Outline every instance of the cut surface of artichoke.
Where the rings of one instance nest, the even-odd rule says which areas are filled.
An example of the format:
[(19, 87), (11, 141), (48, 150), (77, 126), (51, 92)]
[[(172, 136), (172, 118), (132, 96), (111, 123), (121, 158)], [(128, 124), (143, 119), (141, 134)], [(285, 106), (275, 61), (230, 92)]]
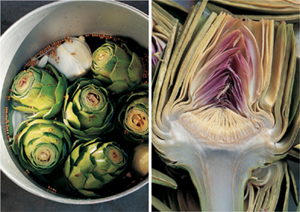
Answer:
[[(294, 82), (299, 71), (296, 67), (296, 50), (295, 39), (292, 25), (284, 22), (275, 25), (273, 20), (261, 20), (257, 22), (249, 20), (238, 19), (224, 13), (217, 15), (213, 13), (203, 22), (198, 22), (207, 1), (203, 1), (201, 5), (196, 5), (191, 11), (180, 33), (175, 22), (161, 63), (159, 67), (153, 95), (152, 121), (153, 143), (159, 154), (168, 165), (181, 168), (187, 170), (198, 193), (202, 211), (242, 211), (246, 208), (255, 208), (259, 210), (264, 210), (275, 207), (279, 196), (274, 195), (275, 200), (264, 204), (262, 202), (270, 187), (280, 190), (281, 184), (274, 184), (274, 179), (268, 178), (265, 182), (265, 189), (255, 197), (256, 201), (252, 199), (255, 193), (251, 192), (251, 200), (246, 203), (244, 199), (244, 189), (249, 183), (254, 170), (275, 163), (285, 157), (288, 151), (299, 142), (296, 138), (300, 124), (300, 109), (291, 105), (293, 91), (298, 88)], [(279, 165), (264, 170), (275, 175), (287, 168), (278, 168)], [(299, 100), (294, 104), (299, 105)], [(259, 175), (256, 179), (263, 178)]]
[(130, 131), (134, 131), (140, 134), (149, 132), (148, 131), (148, 114), (144, 111), (137, 108), (133, 108), (129, 110), (126, 115), (127, 115), (125, 122), (126, 122), (128, 128), (132, 130)]

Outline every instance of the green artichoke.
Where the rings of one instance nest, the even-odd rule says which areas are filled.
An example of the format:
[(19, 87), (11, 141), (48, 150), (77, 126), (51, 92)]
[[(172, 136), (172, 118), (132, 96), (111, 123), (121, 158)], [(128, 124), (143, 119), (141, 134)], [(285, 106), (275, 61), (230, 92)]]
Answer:
[(71, 186), (75, 188), (77, 191), (85, 196), (91, 197), (95, 197), (99, 196), (95, 191), (102, 188), (106, 184), (117, 178), (124, 171), (126, 167), (127, 160), (127, 156), (121, 148), (119, 148), (115, 142), (109, 142), (103, 143), (97, 138), (88, 142), (77, 141), (74, 145), (72, 149), (71, 153), (67, 159), (64, 166), (64, 173), (68, 180)]
[(31, 118), (40, 118), (49, 119), (55, 116), (60, 110), (62, 106), (67, 84), (65, 76), (59, 73), (52, 65), (49, 64), (43, 69), (31, 66), (25, 71), (19, 73), (15, 78), (11, 89), (10, 96), (15, 100), (13, 105), (13, 109), (24, 112), (29, 113), (34, 113), (34, 115), (28, 117)]
[(118, 117), (118, 127), (122, 132), (124, 138), (129, 141), (136, 142), (148, 142), (149, 123), (148, 110), (149, 106), (148, 101), (148, 84), (144, 84), (134, 89), (133, 92), (123, 96), (119, 99), (118, 105), (123, 105), (123, 107), (120, 111)]
[(128, 55), (124, 50), (114, 43), (108, 41), (100, 47), (94, 51), (93, 56), (93, 61), (91, 69), (94, 73), (94, 77), (98, 79), (105, 84), (108, 85), (107, 90), (118, 94), (126, 91), (133, 87), (141, 82), (143, 73), (143, 69), (141, 61), (139, 57), (136, 53), (132, 52), (124, 45), (129, 53)]
[(101, 134), (106, 133), (112, 130), (114, 126), (111, 121), (114, 111), (113, 103), (108, 98), (108, 94), (105, 88), (103, 88), (101, 82), (96, 79), (92, 79), (80, 78), (75, 83), (68, 87), (65, 99), (63, 111), (63, 120), (67, 127), (74, 133), (75, 137), (85, 140), (89, 140), (93, 139), (97, 137)]
[(68, 155), (71, 149), (70, 132), (66, 126), (62, 123), (57, 121), (40, 119), (35, 119), (33, 120), (27, 120), (21, 123), (18, 129), (15, 137), (12, 144), (12, 149), (15, 154), (18, 155), (19, 160), (23, 168), (37, 174), (48, 174), (52, 172), (57, 167), (62, 164)]

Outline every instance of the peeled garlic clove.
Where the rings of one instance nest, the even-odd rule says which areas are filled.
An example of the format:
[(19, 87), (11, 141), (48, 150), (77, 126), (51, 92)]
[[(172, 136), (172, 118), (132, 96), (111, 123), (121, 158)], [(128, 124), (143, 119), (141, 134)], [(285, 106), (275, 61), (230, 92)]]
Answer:
[(46, 55), (45, 55), (41, 58), (42, 59), (38, 61), (37, 66), (37, 67), (42, 68), (44, 68), (46, 65), (48, 61), (49, 57)]
[(68, 80), (73, 81), (81, 77), (87, 73), (90, 69), (92, 64), (92, 54), (90, 48), (86, 42), (85, 42), (85, 37), (81, 36), (78, 38), (73, 37), (61, 45), (55, 51), (50, 54), (48, 62), (57, 68), (59, 71), (65, 75)]
[(139, 145), (134, 148), (134, 150), (132, 164), (133, 173), (139, 176), (144, 176), (148, 174), (148, 170), (149, 168), (148, 164), (149, 158), (149, 154), (148, 145), (142, 144)]

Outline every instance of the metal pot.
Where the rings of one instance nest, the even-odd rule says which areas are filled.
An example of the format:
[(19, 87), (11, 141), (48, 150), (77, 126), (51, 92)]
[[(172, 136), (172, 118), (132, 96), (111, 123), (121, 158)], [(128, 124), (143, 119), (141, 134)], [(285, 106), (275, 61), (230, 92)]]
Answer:
[(87, 34), (101, 34), (130, 37), (142, 46), (148, 49), (148, 16), (136, 9), (125, 4), (115, 1), (103, 1), (99, 0), (77, 1), (61, 1), (49, 4), (37, 9), (23, 17), (13, 25), (1, 36), (0, 41), (1, 52), (0, 63), (2, 77), (0, 79), (1, 101), (1, 122), (2, 136), (0, 140), (1, 164), (0, 168), (10, 179), (22, 188), (38, 196), (61, 203), (78, 204), (92, 204), (105, 202), (119, 198), (134, 192), (148, 183), (148, 178), (144, 180), (140, 183), (120, 193), (108, 197), (95, 199), (74, 199), (66, 196), (54, 194), (49, 192), (30, 177), (25, 174), (11, 150), (6, 135), (6, 117), (5, 108), (10, 87), (14, 77), (21, 69), (24, 64), (40, 50), (50, 44), (60, 39), (70, 36), (75, 36)]

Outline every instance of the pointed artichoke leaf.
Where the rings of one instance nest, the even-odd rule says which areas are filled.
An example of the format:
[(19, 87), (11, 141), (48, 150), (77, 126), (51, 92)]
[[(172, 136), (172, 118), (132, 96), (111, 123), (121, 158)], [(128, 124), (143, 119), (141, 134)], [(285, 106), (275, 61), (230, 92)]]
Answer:
[(73, 127), (71, 128), (79, 129), (81, 128), (81, 124), (80, 121), (77, 116), (73, 111), (73, 103), (71, 102), (70, 101), (67, 105), (67, 107), (65, 111), (64, 112), (65, 116), (64, 114), (64, 122), (65, 122), (69, 123), (67, 124)]
[[(129, 67), (130, 63), (130, 59), (128, 58), (118, 58), (114, 68), (112, 72), (111, 72), (109, 76), (112, 81), (112, 82), (117, 81), (122, 81), (122, 80), (128, 83), (130, 82), (130, 80), (128, 74), (127, 68)], [(118, 48), (120, 49), (119, 46)], [(123, 49), (122, 51), (124, 51)]]
[(71, 183), (76, 189), (79, 189), (83, 188), (87, 179), (83, 174), (80, 169), (80, 168), (76, 167), (78, 166), (73, 166), (69, 176), (68, 175), (68, 179)]
[(12, 105), (12, 107), (13, 109), (18, 111), (30, 113), (34, 113), (38, 112), (38, 109), (34, 108), (30, 108), (26, 106), (18, 106)]
[(128, 74), (131, 82), (136, 83), (140, 83), (140, 82), (142, 78), (143, 73), (143, 69), (141, 61), (138, 55), (134, 52), (132, 54), (132, 59), (130, 64), (128, 68)]
[(157, 198), (153, 196), (152, 197), (152, 205), (157, 209), (160, 211), (172, 211), (172, 210)]
[[(91, 114), (81, 111), (80, 110), (77, 114), (78, 119), (80, 122), (80, 126), (81, 124), (82, 129), (87, 129), (91, 127), (101, 127), (103, 124), (103, 120), (104, 122), (105, 116), (107, 111), (106, 111), (103, 113), (91, 113)], [(79, 128), (78, 128), (76, 129), (81, 129)]]
[(173, 189), (177, 189), (177, 184), (172, 178), (161, 172), (157, 170), (152, 168), (152, 183), (158, 184), (164, 186), (169, 187)]
[(298, 107), (299, 109), (300, 99), (300, 90), (299, 92), (300, 84), (300, 59), (298, 56), (296, 59), (296, 69), (294, 75), (294, 79), (292, 91), (291, 101), (290, 105), (289, 122), (289, 126), (295, 116), (297, 109)]
[[(95, 166), (90, 159), (90, 151), (87, 151), (87, 153), (81, 153), (79, 156), (78, 161), (75, 165), (80, 168), (81, 173), (86, 174), (90, 173), (94, 168)], [(92, 148), (95, 150), (95, 147)], [(87, 177), (88, 179), (88, 176)]]
[(63, 101), (59, 102), (53, 105), (52, 106), (43, 116), (44, 119), (49, 119), (54, 117), (60, 110), (62, 106), (63, 102), (61, 102)]
[(87, 197), (98, 197), (101, 196), (95, 193), (95, 192), (82, 189), (78, 189), (77, 191), (83, 195)]
[(110, 85), (106, 88), (106, 89), (114, 93), (118, 94), (123, 92), (127, 90), (129, 90), (129, 86), (127, 82), (122, 80), (117, 80), (119, 81), (115, 81)]
[(102, 182), (93, 176), (93, 174), (88, 174), (88, 176), (85, 184), (84, 189), (97, 189), (102, 188), (103, 184), (103, 182)]

